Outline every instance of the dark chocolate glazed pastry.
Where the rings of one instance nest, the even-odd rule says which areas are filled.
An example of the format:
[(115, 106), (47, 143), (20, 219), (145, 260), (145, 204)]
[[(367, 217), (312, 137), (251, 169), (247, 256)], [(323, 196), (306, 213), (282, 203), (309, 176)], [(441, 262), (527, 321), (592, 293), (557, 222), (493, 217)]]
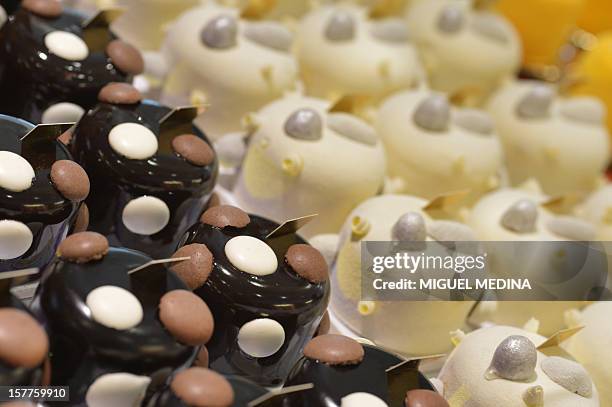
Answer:
[(387, 406), (392, 407), (404, 407), (407, 391), (417, 389), (433, 390), (432, 384), (418, 371), (418, 361), (406, 361), (395, 355), (373, 346), (363, 345), (352, 339), (341, 335), (326, 334), (317, 337), (310, 341), (304, 349), (303, 356), (296, 364), (289, 375), (285, 386), (291, 386), (310, 383), (314, 385), (312, 389), (295, 393), (292, 398), (292, 405), (308, 407), (351, 406), (367, 405), (373, 407)]
[(0, 6), (2, 6), (8, 15), (12, 14), (13, 13), (17, 10), (20, 5), (20, 1), (18, 0), (0, 0)]
[(330, 291), (327, 266), (321, 254), (307, 243), (291, 229), (257, 216), (249, 215), (237, 208), (229, 206), (217, 206), (209, 209), (202, 215), (200, 222), (189, 229), (174, 257), (190, 256), (191, 260), (176, 264), (171, 267), (210, 307), (216, 322), (216, 329), (208, 347), (210, 368), (226, 375), (238, 375), (264, 386), (280, 385), (299, 356), (303, 346), (315, 333), (327, 306)]
[(70, 147), (76, 159), (90, 175), (92, 186), (88, 201), (90, 230), (106, 235), (113, 244), (142, 251), (157, 259), (171, 255), (184, 231), (197, 220), (210, 196), (218, 174), (218, 161), (205, 135), (193, 126), (192, 121), (200, 110), (196, 108), (171, 109), (151, 101), (142, 101), (138, 90), (126, 84), (110, 84), (102, 89), (99, 96), (100, 102), (81, 119), (72, 136)]
[(47, 360), (48, 344), (48, 339), (44, 330), (31, 315), (23, 303), (11, 293), (10, 289), (15, 282), (24, 279), (38, 270), (32, 269), (0, 273), (0, 386), (35, 386), (48, 384), (49, 364), (44, 362)]
[(90, 19), (74, 10), (63, 8), (60, 0), (24, 0), (20, 8), (15, 11), (0, 31), (0, 112), (25, 119), (35, 123), (46, 122), (75, 121), (88, 109), (96, 103), (98, 91), (109, 82), (130, 82), (133, 75), (143, 72), (144, 65), (141, 55), (134, 47), (115, 38), (108, 26), (117, 14), (116, 10), (101, 12)]
[(67, 128), (62, 125), (43, 125), (35, 126), (22, 120), (0, 115), (0, 272), (29, 268), (42, 268), (53, 258), (56, 247), (72, 225), (80, 205), (89, 192), (89, 179), (81, 167), (71, 160), (71, 156), (64, 146), (55, 139)]
[(242, 377), (232, 376), (225, 377), (209, 369), (198, 367), (194, 367), (176, 374), (166, 388), (154, 394), (148, 402), (143, 405), (147, 407), (183, 407), (198, 406), (231, 407), (247, 407), (252, 402), (267, 394), (268, 390)]
[(144, 396), (146, 389), (164, 385), (166, 380), (175, 370), (191, 366), (200, 348), (212, 336), (213, 324), (212, 315), (204, 302), (186, 288), (185, 284), (162, 264), (148, 264), (152, 259), (141, 253), (126, 249), (110, 248), (105, 237), (95, 232), (82, 232), (70, 236), (58, 247), (58, 258), (45, 271), (32, 305), (35, 314), (45, 321), (51, 342), (52, 385), (70, 386), (70, 401), (72, 406), (138, 405)]

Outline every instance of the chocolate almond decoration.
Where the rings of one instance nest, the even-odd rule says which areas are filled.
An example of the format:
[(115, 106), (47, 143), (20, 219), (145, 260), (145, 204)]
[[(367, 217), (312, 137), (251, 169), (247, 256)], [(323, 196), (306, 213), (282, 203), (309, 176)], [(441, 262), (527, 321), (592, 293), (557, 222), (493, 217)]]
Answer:
[(192, 134), (183, 134), (173, 138), (171, 143), (174, 151), (193, 165), (202, 166), (208, 165), (213, 162), (215, 154), (211, 146), (202, 139)]
[(170, 269), (181, 278), (190, 289), (193, 290), (200, 287), (205, 283), (213, 269), (213, 258), (212, 254), (204, 244), (192, 244), (182, 247), (174, 253), (173, 258), (188, 258), (171, 266)]
[(144, 61), (140, 51), (131, 45), (121, 40), (114, 40), (107, 44), (105, 51), (111, 59), (116, 67), (122, 71), (128, 74), (136, 75), (141, 74), (144, 70)]
[(98, 100), (101, 102), (113, 104), (134, 104), (138, 103), (142, 100), (142, 96), (136, 88), (130, 84), (118, 82), (119, 83), (111, 83), (103, 87), (98, 94)]
[(53, 184), (64, 197), (73, 201), (81, 201), (85, 199), (89, 193), (90, 189), (90, 184), (89, 179), (82, 167), (73, 161), (67, 160), (59, 160), (54, 162), (51, 168), (50, 178)]
[(47, 335), (44, 330), (36, 320), (25, 311), (12, 308), (0, 308), (0, 363), (4, 362), (14, 367), (33, 368), (42, 364), (46, 358), (49, 345)]
[(58, 138), (76, 124), (74, 123), (60, 123), (56, 124), (38, 124), (21, 138), (21, 155), (31, 163), (34, 169), (51, 168), (51, 166), (56, 160), (56, 146), (55, 142)]
[(214, 226), (219, 228), (223, 228), (228, 226), (238, 228), (246, 227), (250, 222), (250, 218), (248, 214), (237, 207), (226, 205), (220, 205), (208, 209), (201, 215), (200, 222)]
[(189, 345), (196, 346), (205, 344), (211, 338), (214, 327), (213, 318), (208, 307), (203, 300), (191, 292), (186, 290), (174, 290), (167, 293), (160, 299), (159, 312), (159, 316), (160, 320), (166, 329), (180, 342)]
[(57, 253), (58, 257), (70, 262), (83, 263), (102, 259), (108, 252), (109, 248), (109, 242), (103, 235), (93, 232), (80, 232), (72, 235), (68, 237), (59, 245)]

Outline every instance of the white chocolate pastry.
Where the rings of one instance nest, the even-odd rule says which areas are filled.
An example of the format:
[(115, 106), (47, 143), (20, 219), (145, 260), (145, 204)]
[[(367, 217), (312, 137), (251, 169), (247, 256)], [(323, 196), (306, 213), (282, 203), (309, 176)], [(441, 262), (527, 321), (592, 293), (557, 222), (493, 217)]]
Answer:
[(596, 239), (603, 241), (612, 241), (612, 185), (608, 184), (600, 188), (587, 197), (585, 201), (575, 208), (576, 215), (585, 220), (595, 225), (597, 229)]
[(494, 129), (492, 120), (486, 113), (473, 109), (463, 109), (451, 107), (445, 95), (422, 89), (394, 94), (383, 102), (377, 116), (376, 129), (386, 148), (388, 163), (388, 175), (401, 181), (396, 192), (406, 193), (430, 199), (445, 193), (468, 189), (472, 200), (500, 185), (500, 174), (503, 163), (502, 148)]
[(443, 367), (438, 378), (443, 384), (443, 394), (452, 407), (595, 407), (606, 405), (600, 403), (598, 392), (589, 375), (582, 365), (570, 359), (569, 355), (549, 356), (545, 350), (537, 348), (546, 341), (545, 337), (521, 329), (504, 326), (496, 326), (477, 330), (468, 334), (456, 333), (453, 336), (456, 346)]
[[(121, 0), (116, 2), (125, 8), (125, 13), (115, 21), (112, 27), (114, 32), (121, 38), (142, 50), (150, 51), (159, 49), (163, 42), (165, 31), (169, 24), (185, 11), (202, 3), (202, 0)], [(97, 1), (104, 4), (113, 2), (112, 0), (102, 1)]]
[(245, 210), (280, 222), (316, 213), (318, 217), (300, 231), (306, 236), (323, 233), (337, 233), (347, 215), (359, 202), (377, 193), (384, 183), (385, 167), (384, 149), (374, 130), (364, 122), (349, 114), (328, 112), (330, 105), (327, 101), (291, 94), (266, 106), (252, 117), (256, 129), (250, 137), (249, 146), (234, 193), (238, 203)]
[(408, 8), (407, 19), (416, 44), (419, 48), (429, 79), (429, 84), (432, 88), (449, 94), (458, 101), (471, 105), (479, 103), (504, 81), (513, 76), (519, 69), (521, 58), (521, 45), (517, 34), (511, 24), (501, 16), (485, 9), (473, 8), (473, 0), (417, 0), (415, 4)]
[(565, 349), (583, 365), (591, 375), (600, 393), (602, 407), (612, 405), (612, 372), (610, 368), (612, 361), (612, 326), (610, 319), (612, 312), (612, 302), (600, 302), (589, 306), (582, 311), (573, 311), (568, 313), (568, 324), (572, 326), (584, 326), (584, 328), (565, 343)]
[(447, 336), (450, 331), (462, 328), (473, 302), (421, 301), (417, 302), (399, 301), (361, 301), (361, 241), (389, 241), (393, 240), (410, 241), (436, 240), (441, 241), (468, 241), (476, 239), (470, 229), (456, 222), (434, 220), (422, 209), (429, 203), (424, 199), (406, 195), (382, 195), (363, 201), (348, 217), (340, 234), (339, 248), (332, 275), (332, 294), (331, 305), (334, 315), (358, 335), (371, 340), (378, 345), (409, 356), (421, 356), (445, 353), (450, 349), (451, 344)]
[[(598, 279), (605, 278), (600, 274), (588, 272), (565, 276), (564, 280), (550, 280), (559, 276), (550, 276), (552, 268), (548, 266), (539, 267), (549, 258), (544, 255), (544, 251), (554, 253), (555, 245), (548, 242), (573, 240), (586, 241), (592, 240), (595, 235), (595, 228), (590, 224), (573, 217), (558, 215), (545, 208), (549, 199), (539, 192), (519, 189), (502, 189), (484, 196), (472, 209), (467, 222), (477, 235), (479, 240), (512, 242), (525, 241), (534, 241), (529, 247), (521, 246), (522, 254), (518, 257), (510, 250), (501, 250), (501, 246), (494, 244), (488, 245), (488, 261), (490, 272), (495, 276), (505, 278), (523, 276), (546, 282), (557, 281), (554, 293), (561, 297), (568, 289), (575, 290), (581, 287), (585, 290), (598, 284)], [(482, 303), (471, 318), (475, 322), (487, 321), (515, 326), (522, 326), (535, 317), (540, 323), (540, 332), (545, 335), (549, 335), (564, 327), (563, 313), (569, 309), (583, 306), (584, 302), (568, 301), (499, 301), (495, 303)], [(583, 269), (596, 270), (593, 262)], [(537, 241), (546, 242), (538, 245)], [(588, 260), (597, 261), (595, 257)]]
[(531, 178), (536, 178), (545, 193), (554, 196), (580, 192), (587, 192), (597, 187), (610, 157), (608, 134), (604, 122), (606, 113), (604, 107), (598, 100), (588, 97), (560, 97), (551, 86), (537, 81), (521, 80), (510, 82), (496, 93), (488, 105), (488, 109), (494, 120), (504, 148), (511, 185), (517, 185)]
[(225, 134), (242, 130), (242, 120), (247, 113), (254, 112), (296, 86), (297, 74), (297, 63), (289, 51), (292, 43), (292, 34), (279, 23), (268, 21), (248, 21), (240, 18), (238, 9), (222, 7), (212, 3), (193, 9), (178, 18), (169, 30), (163, 49), (169, 71), (161, 99), (170, 104), (208, 104), (208, 110), (196, 122), (213, 141)]
[(409, 31), (404, 20), (399, 18), (371, 19), (366, 8), (350, 4), (324, 5), (315, 9), (304, 17), (298, 28), (296, 38), (296, 51), (306, 92), (311, 95), (335, 101), (345, 95), (357, 95), (369, 98), (374, 102), (394, 91), (415, 86), (422, 81), (423, 73), (416, 49), (411, 41)]

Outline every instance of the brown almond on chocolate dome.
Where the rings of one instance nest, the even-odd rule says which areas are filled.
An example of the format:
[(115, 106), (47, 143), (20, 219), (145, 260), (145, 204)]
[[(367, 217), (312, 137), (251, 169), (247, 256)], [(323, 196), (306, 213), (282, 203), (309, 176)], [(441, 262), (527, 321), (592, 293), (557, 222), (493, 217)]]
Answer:
[(187, 405), (199, 407), (228, 407), (234, 403), (234, 392), (229, 382), (224, 377), (217, 373), (208, 369), (199, 367), (192, 367), (176, 374), (173, 379), (170, 386), (173, 393), (182, 401)]
[(187, 345), (196, 346), (204, 344), (211, 338), (214, 327), (214, 323), (212, 315), (207, 305), (203, 300), (191, 292), (186, 290), (174, 290), (164, 294), (160, 300), (159, 307), (159, 318), (164, 327), (180, 342)]
[(82, 201), (87, 197), (90, 191), (90, 183), (88, 175), (82, 167), (74, 161), (66, 160), (58, 160), (53, 163), (50, 172), (50, 180), (63, 197), (72, 201)]
[(213, 256), (209, 249), (203, 244), (194, 243), (180, 248), (172, 255), (172, 258), (190, 257), (190, 259), (173, 264), (170, 269), (182, 279), (189, 289), (193, 290), (200, 287), (205, 283), (213, 269)]
[(351, 338), (345, 336), (333, 334), (325, 334), (314, 338), (304, 347), (304, 356), (310, 359), (331, 365), (347, 365), (358, 364), (363, 360), (364, 354), (363, 346), (358, 342)]
[(84, 263), (95, 260), (98, 260), (108, 253), (109, 247), (108, 240), (101, 234), (94, 232), (80, 232), (69, 236), (59, 245), (57, 255), (64, 260), (79, 263)]
[(415, 389), (407, 392), (404, 404), (405, 404), (405, 407), (449, 407), (449, 403), (440, 395), (436, 392), (431, 390), (421, 389)]
[(44, 330), (36, 320), (31, 316), (27, 312), (13, 308), (0, 308), (0, 360), (9, 365), (16, 367), (34, 368), (44, 362), (48, 352), (48, 338)]
[(221, 205), (207, 209), (201, 216), (200, 221), (202, 223), (221, 228), (228, 226), (240, 228), (247, 226), (250, 222), (250, 218), (248, 214), (242, 210), (236, 207), (227, 205)]
[(327, 280), (328, 276), (328, 265), (324, 258), (318, 250), (311, 246), (306, 244), (295, 244), (290, 246), (285, 255), (285, 260), (290, 267), (299, 275), (303, 278), (313, 283), (318, 283)]
[(205, 166), (211, 164), (214, 160), (215, 153), (208, 143), (201, 138), (191, 134), (185, 134), (174, 137), (172, 140), (172, 149), (190, 163), (197, 166)]
[(121, 40), (117, 39), (108, 43), (106, 49), (106, 53), (110, 58), (113, 64), (120, 70), (125, 73), (133, 75), (141, 74), (144, 70), (144, 61), (140, 51), (131, 45)]
[(21, 7), (41, 17), (50, 18), (55, 18), (61, 16), (63, 12), (63, 6), (61, 0), (23, 0), (21, 3)]
[(142, 96), (138, 90), (130, 84), (118, 82), (114, 82), (108, 84), (101, 89), (98, 95), (98, 99), (100, 102), (112, 104), (134, 104), (138, 103), (142, 100)]

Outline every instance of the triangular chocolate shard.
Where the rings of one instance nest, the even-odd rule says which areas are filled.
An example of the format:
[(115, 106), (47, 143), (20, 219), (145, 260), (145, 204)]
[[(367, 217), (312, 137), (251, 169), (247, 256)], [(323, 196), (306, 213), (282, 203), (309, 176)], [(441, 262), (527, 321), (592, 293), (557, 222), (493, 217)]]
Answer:
[(419, 369), (420, 363), (425, 360), (437, 359), (446, 356), (444, 354), (434, 355), (408, 359), (396, 365), (386, 369), (388, 392), (388, 405), (402, 405), (404, 399), (408, 390), (416, 389), (420, 388), (420, 376)]
[(59, 123), (57, 124), (41, 124), (37, 125), (20, 139), (21, 143), (21, 155), (36, 169), (50, 168), (56, 160), (57, 139), (76, 123)]
[(82, 23), (82, 36), (90, 51), (104, 51), (108, 43), (114, 39), (109, 26), (126, 11), (122, 8), (116, 7), (100, 10)]
[(302, 217), (285, 221), (275, 229), (266, 236), (266, 239), (270, 239), (289, 234), (295, 233), (319, 215), (317, 214), (313, 214)]
[(185, 134), (194, 134), (193, 121), (205, 111), (206, 105), (196, 105), (194, 106), (187, 106), (174, 108), (159, 120), (159, 133), (158, 142), (160, 151), (168, 153), (172, 151), (171, 143), (174, 137)]
[(582, 330), (585, 326), (580, 326), (571, 328), (561, 330), (557, 332), (551, 336), (544, 342), (537, 347), (538, 351), (543, 351), (547, 349), (547, 348), (558, 347), (564, 342)]
[(176, 258), (171, 258), (155, 260), (146, 263), (128, 271), (127, 273), (130, 275), (145, 270), (150, 267), (161, 264), (165, 264), (170, 263), (185, 261), (190, 259), (190, 257), (178, 257)]
[(248, 403), (246, 407), (282, 407), (286, 405), (284, 401), (288, 395), (312, 389), (315, 386), (311, 383), (306, 384), (298, 385), (283, 388), (277, 391), (273, 391), (266, 394)]
[(333, 100), (332, 103), (328, 109), (328, 113), (341, 113), (358, 114), (364, 112), (367, 107), (371, 106), (372, 98), (368, 96), (364, 95), (358, 95), (352, 94), (350, 95), (344, 95)]
[(17, 271), (0, 272), (0, 297), (3, 297), (9, 293), (12, 286), (21, 282), (25, 282), (29, 276), (39, 273), (39, 268), (28, 268), (30, 269), (16, 270)]

